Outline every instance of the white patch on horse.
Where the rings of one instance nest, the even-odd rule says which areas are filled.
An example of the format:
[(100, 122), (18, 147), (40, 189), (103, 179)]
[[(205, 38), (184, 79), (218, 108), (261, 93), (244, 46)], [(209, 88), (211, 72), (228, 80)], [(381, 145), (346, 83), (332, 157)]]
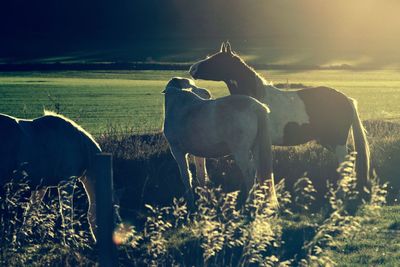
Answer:
[(290, 122), (294, 122), (300, 125), (309, 123), (309, 117), (306, 111), (305, 104), (299, 96), (296, 91), (282, 91), (270, 84), (266, 84), (262, 80), (258, 82), (257, 86), (261, 86), (265, 89), (264, 98), (262, 102), (267, 104), (271, 111), (270, 115), (271, 133), (272, 145), (283, 145), (284, 131), (285, 126)]

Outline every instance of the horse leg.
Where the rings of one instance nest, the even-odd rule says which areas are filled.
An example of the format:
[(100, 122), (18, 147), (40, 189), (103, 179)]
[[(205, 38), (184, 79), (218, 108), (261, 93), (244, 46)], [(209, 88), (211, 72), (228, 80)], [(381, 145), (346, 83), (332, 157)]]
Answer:
[(75, 187), (75, 177), (73, 181), (69, 180), (64, 184), (58, 187), (59, 202), (60, 208), (60, 213), (62, 221), (63, 234), (64, 242), (65, 244), (66, 238), (65, 239), (66, 234), (66, 228), (68, 233), (68, 231), (73, 231), (74, 214), (73, 209), (74, 209), (73, 204), (73, 199)]
[(247, 149), (240, 153), (235, 153), (233, 154), (235, 161), (242, 173), (243, 178), (244, 190), (242, 193), (243, 199), (243, 204), (246, 201), (249, 193), (254, 184), (255, 178), (255, 169), (250, 159), (249, 151), (251, 151)]
[(95, 185), (94, 180), (91, 179), (89, 174), (88, 174), (83, 177), (81, 177), (80, 181), (81, 181), (85, 190), (86, 194), (88, 198), (89, 206), (88, 210), (87, 217), (89, 224), (90, 232), (94, 240), (95, 243), (96, 241), (96, 236), (95, 234), (97, 229), (96, 220), (96, 202)]
[(39, 205), (40, 203), (43, 199), (45, 194), (46, 194), (47, 190), (47, 188), (40, 188), (40, 189), (33, 191), (32, 191), (31, 195), (30, 200), (33, 206), (34, 205)]
[(275, 188), (274, 174), (272, 173), (271, 177), (267, 182), (268, 187), (270, 196), (271, 205), (273, 208), (277, 208), (279, 207), (279, 203)]
[(64, 215), (63, 208), (63, 203), (62, 198), (63, 200), (62, 192), (59, 187), (57, 187), (59, 202), (59, 213), (61, 216), (61, 220), (62, 234), (63, 244), (66, 244), (65, 233), (65, 228), (66, 230), (65, 223), (66, 225), (65, 219), (63, 213)]
[[(258, 170), (256, 175), (256, 179), (259, 184), (263, 184), (265, 183), (268, 187), (269, 195), (271, 206), (276, 208), (280, 206), (279, 205), (277, 195), (275, 189), (274, 172), (273, 174), (272, 170), (267, 168), (265, 173), (258, 173)], [(262, 168), (260, 168), (260, 164), (267, 164), (267, 162), (259, 162), (261, 161), (260, 154), (260, 147), (256, 146), (253, 150), (254, 159), (255, 165), (259, 167), (257, 168), (262, 170)], [(272, 160), (268, 159), (270, 162), (271, 168), (272, 168)]]
[(47, 188), (45, 187), (43, 188), (39, 188), (38, 190), (32, 191), (30, 198), (30, 204), (27, 209), (23, 212), (23, 221), (22, 225), (25, 225), (26, 221), (26, 219), (31, 211), (33, 206), (39, 206), (44, 196), (47, 191)]
[(171, 147), (171, 152), (176, 161), (178, 165), (181, 177), (181, 179), (184, 185), (185, 189), (185, 193), (186, 199), (190, 208), (194, 208), (194, 195), (192, 189), (192, 176), (189, 167), (187, 156), (187, 154)]
[(342, 145), (336, 145), (335, 149), (335, 153), (338, 163), (340, 164), (345, 161), (345, 159), (348, 153), (347, 146), (346, 144)]
[(201, 157), (196, 157), (195, 155), (194, 160), (194, 161), (196, 169), (196, 176), (199, 182), (200, 186), (204, 186), (208, 180), (208, 175), (206, 167), (206, 159)]

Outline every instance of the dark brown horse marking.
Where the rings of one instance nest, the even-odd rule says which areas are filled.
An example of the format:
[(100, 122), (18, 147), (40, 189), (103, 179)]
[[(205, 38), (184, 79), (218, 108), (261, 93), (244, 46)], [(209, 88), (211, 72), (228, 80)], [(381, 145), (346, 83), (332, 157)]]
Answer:
[(338, 145), (345, 145), (347, 141), (349, 131), (352, 124), (354, 112), (349, 98), (339, 91), (326, 87), (318, 87), (314, 88), (301, 89), (297, 93), (303, 101), (305, 105), (307, 113), (309, 117), (310, 123), (307, 129), (306, 133), (310, 138), (315, 139), (322, 145), (332, 150)]

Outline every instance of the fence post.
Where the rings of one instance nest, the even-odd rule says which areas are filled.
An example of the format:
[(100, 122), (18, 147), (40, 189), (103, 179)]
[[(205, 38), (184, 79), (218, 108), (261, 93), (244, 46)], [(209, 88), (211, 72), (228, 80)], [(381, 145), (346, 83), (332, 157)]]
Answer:
[(112, 158), (112, 154), (106, 153), (98, 153), (95, 158), (94, 172), (96, 184), (95, 188), (96, 192), (97, 241), (97, 245), (99, 260), (99, 267), (108, 267), (117, 266), (116, 249), (113, 239), (114, 224), (115, 222), (113, 208), (113, 179)]

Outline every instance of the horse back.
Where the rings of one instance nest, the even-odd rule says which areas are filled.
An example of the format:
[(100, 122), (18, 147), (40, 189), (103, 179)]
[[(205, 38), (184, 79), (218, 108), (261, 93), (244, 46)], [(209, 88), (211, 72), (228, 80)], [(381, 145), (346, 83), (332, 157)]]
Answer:
[(70, 122), (60, 117), (54, 116), (43, 116), (32, 121), (31, 129), (32, 137), (32, 143), (35, 150), (36, 158), (31, 158), (35, 169), (40, 175), (49, 178), (48, 184), (56, 183), (59, 180), (72, 176), (81, 176), (91, 163), (94, 153), (101, 152), (94, 140), (83, 131)]
[(240, 143), (244, 135), (248, 134), (248, 124), (253, 125), (252, 121), (256, 121), (257, 117), (249, 113), (253, 103), (250, 97), (238, 95), (224, 97), (216, 100), (198, 101), (192, 104), (179, 109), (174, 116), (166, 117), (164, 128), (164, 133), (171, 145), (177, 147), (181, 147), (181, 149), (193, 155), (211, 157), (217, 157), (230, 154), (230, 148), (229, 143)]
[(256, 137), (258, 126), (259, 114), (264, 114), (266, 121), (269, 112), (268, 108), (257, 100), (251, 97), (242, 95), (232, 95), (216, 100), (218, 104), (216, 106), (216, 124), (215, 126), (219, 132), (221, 138), (225, 139), (229, 138), (229, 142), (238, 144), (245, 140), (252, 140)]

